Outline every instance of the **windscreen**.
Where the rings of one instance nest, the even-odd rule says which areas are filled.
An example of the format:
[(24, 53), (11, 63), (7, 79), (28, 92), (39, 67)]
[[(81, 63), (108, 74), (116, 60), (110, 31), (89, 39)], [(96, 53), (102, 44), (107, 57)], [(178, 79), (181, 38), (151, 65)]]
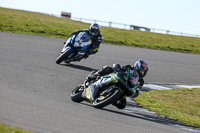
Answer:
[(88, 33), (85, 32), (80, 39), (81, 42), (86, 42), (90, 40), (90, 35), (89, 37)]

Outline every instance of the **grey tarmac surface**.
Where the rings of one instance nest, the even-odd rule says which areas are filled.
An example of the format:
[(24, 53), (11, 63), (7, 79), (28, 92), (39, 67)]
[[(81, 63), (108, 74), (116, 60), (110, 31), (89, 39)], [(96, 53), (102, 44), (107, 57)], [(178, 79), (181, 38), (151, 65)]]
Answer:
[(84, 102), (80, 104), (72, 102), (70, 99), (70, 94), (73, 89), (74, 88), (83, 81), (90, 71), (99, 69), (105, 65), (111, 65), (114, 63), (119, 63), (123, 65), (133, 63), (138, 59), (141, 58), (145, 60), (149, 63), (150, 69), (145, 80), (148, 83), (174, 83), (198, 85), (200, 84), (200, 55), (188, 54), (154, 50), (135, 48), (120, 46), (102, 44), (98, 53), (89, 57), (87, 60), (83, 60), (80, 62), (75, 62), (68, 65), (65, 64), (57, 65), (54, 60), (58, 57), (63, 45), (64, 39), (53, 38), (37, 36), (0, 32), (0, 123), (3, 123), (12, 126), (26, 129), (40, 133), (79, 133), (77, 132), (88, 133), (92, 132), (99, 133), (114, 133), (118, 132), (123, 133), (135, 132), (140, 133), (182, 133), (191, 132), (167, 124), (160, 119), (150, 118), (144, 115), (136, 114), (123, 110), (119, 110), (112, 106), (109, 106), (103, 109), (96, 109), (91, 107), (88, 103)]

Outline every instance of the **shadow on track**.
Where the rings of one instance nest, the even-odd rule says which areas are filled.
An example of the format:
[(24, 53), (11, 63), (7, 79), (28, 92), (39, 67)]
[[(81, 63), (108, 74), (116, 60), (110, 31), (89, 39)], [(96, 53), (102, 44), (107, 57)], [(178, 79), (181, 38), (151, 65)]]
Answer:
[[(133, 113), (127, 112), (124, 110), (116, 110), (105, 108), (101, 108), (103, 109), (98, 109), (100, 110), (109, 112), (114, 113), (128, 117), (132, 117), (135, 118), (149, 121), (154, 122), (160, 124), (162, 124), (171, 126), (180, 125), (178, 126), (188, 127), (186, 128), (191, 129), (195, 131), (196, 129), (199, 133), (199, 129), (193, 126), (185, 124), (169, 118), (165, 118), (153, 117), (148, 115), (137, 113)], [(92, 107), (93, 106), (87, 103), (78, 103), (80, 104)]]
[(132, 117), (145, 120), (153, 122), (160, 124), (168, 125), (171, 126), (175, 126), (179, 127), (181, 126), (188, 129), (192, 129), (193, 131), (197, 131), (199, 132), (200, 130), (197, 128), (193, 126), (183, 123), (177, 121), (169, 118), (164, 117), (166, 118), (153, 117), (148, 115), (138, 113), (134, 113), (132, 114), (127, 112), (127, 113), (122, 110), (121, 112), (116, 110), (106, 109), (108, 108), (103, 108), (100, 110), (102, 110), (114, 113), (121, 115), (128, 116), (128, 117)]
[(97, 71), (97, 69), (92, 68), (80, 65), (70, 64), (60, 64), (60, 65), (73, 68), (82, 70), (91, 72), (92, 71)]

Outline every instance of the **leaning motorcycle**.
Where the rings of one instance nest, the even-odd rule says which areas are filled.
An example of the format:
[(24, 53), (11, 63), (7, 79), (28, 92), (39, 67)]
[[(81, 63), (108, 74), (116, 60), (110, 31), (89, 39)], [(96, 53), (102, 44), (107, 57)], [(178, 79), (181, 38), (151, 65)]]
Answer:
[[(134, 94), (136, 90), (138, 91), (139, 87), (138, 89), (139, 82), (136, 83), (134, 80), (135, 87), (130, 90), (123, 87), (122, 82), (122, 76), (124, 76), (125, 75), (121, 72), (115, 72), (108, 75), (100, 77), (94, 80), (89, 82), (87, 79), (81, 84), (76, 87), (72, 92), (71, 95), (71, 99), (72, 101), (80, 103), (81, 102), (86, 101), (92, 104), (93, 107), (98, 108), (102, 108), (108, 105), (115, 103), (120, 100), (126, 97), (126, 96), (130, 96), (131, 97), (133, 93), (131, 92), (131, 93), (129, 92), (135, 90), (134, 91)], [(106, 86), (104, 84), (102, 88), (102, 84), (109, 83), (111, 82), (114, 83), (114, 84)], [(96, 91), (95, 86), (101, 86), (101, 88), (97, 90)], [(89, 77), (93, 72), (88, 75)], [(129, 81), (133, 81), (131, 78)]]
[(74, 35), (67, 40), (64, 44), (64, 46), (61, 52), (61, 53), (57, 59), (56, 58), (56, 63), (59, 64), (64, 61), (65, 63), (69, 63), (73, 61), (80, 61), (84, 56), (85, 54), (85, 50), (86, 52), (88, 48), (91, 44), (91, 39), (90, 35), (86, 32), (80, 32), (78, 35)]

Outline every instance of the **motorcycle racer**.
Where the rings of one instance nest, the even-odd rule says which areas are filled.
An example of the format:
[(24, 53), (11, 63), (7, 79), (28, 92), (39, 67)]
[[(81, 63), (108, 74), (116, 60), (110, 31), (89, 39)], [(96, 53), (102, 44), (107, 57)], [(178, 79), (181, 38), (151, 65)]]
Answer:
[[(122, 66), (119, 64), (113, 64), (113, 66), (112, 67), (108, 66), (105, 66), (100, 70), (96, 72), (94, 72), (87, 77), (87, 81), (90, 81), (97, 78), (98, 77), (107, 75), (115, 72), (119, 72), (120, 73), (119, 75), (122, 80), (120, 80), (121, 82), (122, 87), (128, 88), (129, 91), (130, 89), (130, 96), (133, 97), (137, 97), (139, 94), (139, 89), (143, 86), (144, 82), (143, 76), (144, 78), (149, 68), (147, 62), (141, 59), (140, 59), (138, 60), (137, 60), (133, 66), (133, 67), (130, 65)], [(122, 97), (119, 100), (112, 104), (114, 105), (119, 109), (123, 109), (126, 107), (127, 101), (126, 103), (126, 98)], [(94, 92), (96, 92), (100, 89), (106, 86), (111, 86), (116, 81), (109, 81), (102, 83), (99, 85), (95, 86), (95, 88), (93, 89), (98, 90)]]
[(84, 56), (82, 57), (86, 59), (87, 57), (88, 59), (88, 55), (94, 54), (97, 53), (101, 42), (102, 42), (103, 38), (100, 32), (100, 26), (96, 23), (94, 23), (90, 25), (89, 29), (82, 30), (78, 30), (70, 34), (72, 35), (76, 35), (80, 33), (81, 32), (87, 32), (91, 37), (92, 43), (88, 49), (87, 50)]

